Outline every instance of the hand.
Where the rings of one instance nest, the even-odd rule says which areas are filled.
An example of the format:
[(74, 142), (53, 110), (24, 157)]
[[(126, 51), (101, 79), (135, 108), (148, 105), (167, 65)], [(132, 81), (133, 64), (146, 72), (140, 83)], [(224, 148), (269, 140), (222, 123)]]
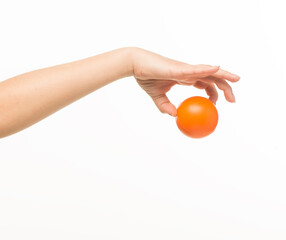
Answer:
[(231, 102), (235, 102), (235, 98), (232, 89), (227, 81), (236, 82), (241, 78), (239, 76), (223, 70), (218, 66), (202, 65), (204, 64), (192, 65), (167, 58), (159, 55), (155, 53), (138, 48), (134, 48), (133, 61), (133, 74), (140, 87), (151, 97), (158, 108), (163, 113), (167, 113), (170, 115), (175, 117), (177, 113), (176, 107), (171, 103), (166, 94), (175, 84), (185, 85), (189, 86), (191, 85), (197, 88), (205, 90), (211, 101), (215, 104), (218, 98), (218, 94), (215, 85), (224, 92), (224, 95), (227, 101)]

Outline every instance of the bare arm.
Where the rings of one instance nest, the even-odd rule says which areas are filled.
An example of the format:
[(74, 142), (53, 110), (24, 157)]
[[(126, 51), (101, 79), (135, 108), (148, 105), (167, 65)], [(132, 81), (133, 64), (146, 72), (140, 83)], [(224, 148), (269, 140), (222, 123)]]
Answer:
[(41, 69), (23, 74), (4, 81), (0, 83), (0, 137), (4, 137), (12, 134), (30, 126), (73, 102), (105, 85), (106, 85), (117, 79), (132, 75), (132, 67), (129, 48), (123, 48), (77, 61), (47, 68)]
[(8, 136), (30, 126), (66, 106), (88, 94), (118, 79), (133, 75), (142, 89), (147, 92), (161, 112), (176, 116), (176, 108), (167, 98), (166, 94), (175, 84), (188, 85), (192, 85), (198, 88), (205, 89), (211, 100), (215, 103), (218, 95), (215, 86), (224, 91), (226, 99), (230, 102), (234, 102), (234, 97), (232, 90), (227, 81), (235, 82), (239, 80), (238, 76), (220, 69), (219, 67), (206, 65), (193, 65), (173, 60), (139, 48), (127, 48), (118, 49), (95, 56), (73, 62), (37, 70), (16, 76), (0, 83), (0, 138)]

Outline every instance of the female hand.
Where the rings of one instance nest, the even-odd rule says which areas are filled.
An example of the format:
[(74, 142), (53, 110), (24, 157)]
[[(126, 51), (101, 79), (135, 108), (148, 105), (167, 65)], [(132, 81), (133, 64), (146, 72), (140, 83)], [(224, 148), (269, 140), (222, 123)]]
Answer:
[(235, 98), (231, 87), (227, 81), (236, 82), (241, 78), (236, 75), (221, 69), (219, 66), (213, 66), (200, 64), (198, 65), (192, 65), (167, 58), (152, 52), (138, 48), (134, 48), (133, 61), (133, 74), (140, 87), (151, 97), (158, 108), (163, 113), (167, 113), (170, 115), (175, 117), (177, 113), (176, 107), (171, 103), (166, 94), (175, 84), (185, 85), (189, 86), (191, 85), (197, 88), (205, 90), (211, 101), (215, 104), (218, 98), (218, 94), (215, 86), (222, 90), (227, 101), (231, 102), (235, 102)]
[(222, 70), (218, 66), (198, 65), (193, 65), (173, 60), (139, 48), (132, 48), (128, 47), (115, 50), (72, 62), (36, 70), (19, 75), (6, 80), (0, 83), (0, 138), (10, 135), (28, 127), (54, 113), (62, 108), (100, 88), (116, 80), (129, 76), (134, 76), (139, 84), (150, 96), (161, 112), (176, 116), (177, 110), (175, 106), (167, 98), (166, 94), (175, 84), (188, 85), (192, 85), (198, 88), (205, 89), (211, 100), (215, 103), (218, 96), (215, 86), (224, 91), (225, 96), (228, 101), (234, 102), (234, 97), (232, 90), (227, 81), (236, 82), (240, 77)]

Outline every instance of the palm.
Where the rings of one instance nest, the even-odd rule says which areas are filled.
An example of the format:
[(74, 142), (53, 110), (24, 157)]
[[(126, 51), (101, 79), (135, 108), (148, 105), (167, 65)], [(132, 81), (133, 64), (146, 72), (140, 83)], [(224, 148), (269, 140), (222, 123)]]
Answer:
[(158, 108), (161, 112), (167, 112), (166, 109), (170, 108), (174, 115), (175, 115), (176, 111), (176, 109), (174, 105), (170, 103), (170, 102), (166, 96), (166, 94), (176, 83), (175, 81), (169, 80), (156, 80), (152, 79), (148, 80), (144, 80), (137, 78), (136, 79), (136, 80), (140, 87), (151, 97)]
[(177, 83), (175, 81), (167, 80), (158, 80), (154, 81), (153, 79), (149, 80), (143, 80), (136, 78), (137, 82), (140, 86), (150, 97), (155, 98), (159, 97), (164, 94), (165, 94), (170, 90), (172, 86), (173, 86)]

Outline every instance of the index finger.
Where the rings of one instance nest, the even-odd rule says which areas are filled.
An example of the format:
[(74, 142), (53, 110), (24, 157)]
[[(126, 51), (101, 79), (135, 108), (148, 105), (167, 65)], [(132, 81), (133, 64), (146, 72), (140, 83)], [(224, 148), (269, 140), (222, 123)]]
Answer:
[(227, 80), (231, 82), (235, 82), (239, 81), (240, 77), (237, 75), (224, 70), (223, 69), (219, 69), (216, 73), (212, 74), (213, 77), (220, 78)]

